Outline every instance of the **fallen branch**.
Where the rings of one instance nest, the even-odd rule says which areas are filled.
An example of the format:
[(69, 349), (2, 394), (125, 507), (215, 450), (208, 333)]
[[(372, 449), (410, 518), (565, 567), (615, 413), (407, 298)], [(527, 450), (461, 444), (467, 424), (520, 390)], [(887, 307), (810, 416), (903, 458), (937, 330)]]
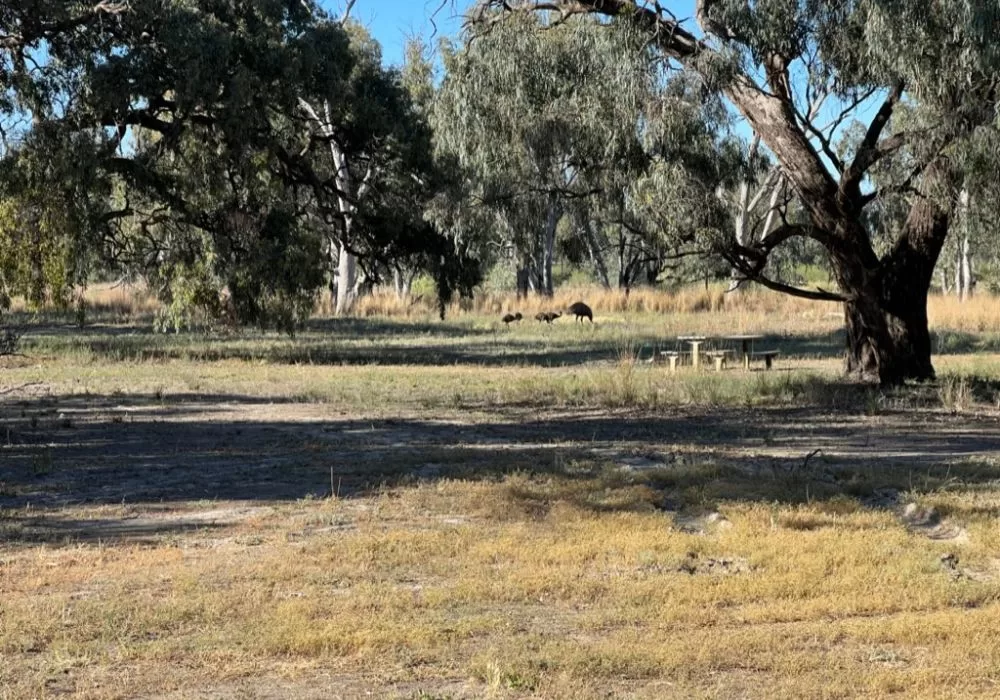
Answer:
[(23, 390), (24, 389), (35, 386), (39, 386), (43, 384), (42, 382), (31, 382), (20, 385), (8, 388), (9, 389), (0, 390), (0, 396), (2, 396)]

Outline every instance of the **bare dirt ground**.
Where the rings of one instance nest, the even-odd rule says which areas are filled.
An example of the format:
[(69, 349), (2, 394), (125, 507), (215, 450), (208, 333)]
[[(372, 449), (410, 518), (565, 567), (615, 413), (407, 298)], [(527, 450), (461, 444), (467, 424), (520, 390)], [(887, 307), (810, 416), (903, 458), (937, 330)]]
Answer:
[[(196, 527), (247, 517), (268, 503), (332, 494), (347, 497), (384, 486), (453, 477), (488, 478), (514, 471), (559, 471), (580, 460), (617, 467), (626, 471), (669, 470), (698, 464), (737, 469), (753, 477), (807, 473), (817, 482), (856, 472), (895, 474), (906, 468), (910, 480), (947, 473), (953, 466), (986, 463), (1000, 454), (1000, 420), (996, 414), (951, 415), (943, 411), (885, 411), (872, 415), (803, 408), (738, 409), (684, 408), (650, 414), (601, 410), (551, 410), (455, 411), (434, 417), (406, 415), (369, 417), (349, 415), (322, 404), (284, 403), (247, 397), (172, 397), (164, 402), (145, 397), (85, 398), (49, 397), (41, 387), (6, 396), (0, 406), (0, 507), (24, 514), (18, 539), (147, 537), (163, 528)], [(118, 504), (156, 506), (126, 521), (67, 521), (52, 516), (63, 506)], [(205, 502), (196, 512), (170, 516), (175, 504)]]

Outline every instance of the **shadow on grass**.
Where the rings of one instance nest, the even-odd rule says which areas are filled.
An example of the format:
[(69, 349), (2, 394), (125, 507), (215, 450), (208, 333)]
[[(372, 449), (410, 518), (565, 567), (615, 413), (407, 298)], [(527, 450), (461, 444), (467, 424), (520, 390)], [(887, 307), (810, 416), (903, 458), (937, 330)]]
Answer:
[(221, 528), (221, 524), (209, 522), (191, 522), (175, 519), (152, 520), (134, 517), (82, 519), (66, 518), (50, 513), (43, 515), (0, 516), (0, 543), (27, 544), (50, 544), (105, 543), (125, 540), (136, 544), (151, 544), (168, 537), (196, 531), (202, 531)]
[[(655, 414), (595, 409), (556, 413), (511, 409), (496, 411), (488, 421), (455, 423), (432, 418), (300, 420), (277, 405), (268, 420), (233, 420), (233, 411), (262, 399), (237, 396), (187, 397), (164, 408), (147, 395), (114, 397), (114, 407), (82, 396), (0, 403), (0, 461), (0, 527), (7, 542), (63, 541), (80, 529), (60, 529), (59, 509), (69, 505), (164, 504), (206, 500), (276, 502), (335, 494), (349, 498), (386, 488), (442, 479), (497, 480), (516, 473), (535, 479), (586, 483), (566, 498), (594, 510), (634, 509), (635, 501), (614, 502), (597, 496), (611, 489), (642, 485), (655, 495), (645, 506), (669, 503), (691, 506), (726, 500), (797, 503), (847, 496), (866, 502), (881, 490), (928, 492), (951, 485), (995, 484), (1000, 478), (1000, 436), (992, 423), (935, 414), (931, 419), (907, 408), (880, 407), (876, 421), (852, 409), (787, 407), (769, 408), (679, 408)], [(164, 534), (144, 531), (123, 521), (93, 528), (104, 539), (138, 539)], [(528, 507), (545, 510), (559, 492), (527, 488), (521, 496)], [(228, 413), (213, 415), (223, 401)]]
[(94, 354), (113, 361), (156, 361), (174, 359), (205, 361), (235, 360), (262, 361), (278, 364), (348, 365), (497, 366), (568, 366), (608, 360), (617, 357), (613, 344), (592, 344), (583, 348), (561, 347), (556, 348), (522, 343), (473, 342), (460, 345), (434, 347), (418, 343), (364, 347), (353, 347), (324, 342), (304, 342), (261, 348), (225, 343), (192, 348), (150, 345), (130, 338), (125, 341), (92, 341), (88, 347)]
[[(83, 351), (110, 361), (153, 361), (177, 359), (208, 361), (231, 360), (264, 361), (278, 364), (480, 366), (567, 366), (617, 360), (623, 351), (622, 338), (583, 326), (568, 328), (526, 326), (522, 328), (478, 327), (462, 320), (443, 323), (385, 319), (346, 319), (314, 319), (295, 339), (284, 335), (249, 332), (230, 334), (199, 332), (175, 334), (154, 333), (151, 326), (89, 326), (83, 330), (67, 324), (27, 326), (24, 343), (26, 353), (53, 353)], [(843, 346), (843, 333), (794, 336), (769, 335), (756, 342), (755, 349), (779, 349), (783, 357), (827, 358), (840, 356)], [(687, 346), (670, 337), (659, 337), (647, 331), (629, 337), (628, 343), (644, 361), (664, 350), (687, 350)]]
[(984, 334), (974, 334), (965, 332), (945, 330), (932, 332), (932, 347), (935, 354), (946, 355), (973, 354), (978, 352), (991, 353), (1000, 352), (1000, 335), (992, 333)]

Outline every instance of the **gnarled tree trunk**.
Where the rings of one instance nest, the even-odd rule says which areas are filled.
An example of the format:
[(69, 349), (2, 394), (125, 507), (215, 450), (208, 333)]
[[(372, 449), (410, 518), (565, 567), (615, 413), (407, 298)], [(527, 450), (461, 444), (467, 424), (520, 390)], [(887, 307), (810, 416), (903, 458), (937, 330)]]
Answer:
[[(844, 307), (847, 341), (846, 368), (849, 373), (868, 378), (876, 378), (883, 384), (898, 384), (908, 379), (924, 380), (933, 379), (935, 374), (931, 359), (931, 345), (926, 308), (933, 271), (948, 231), (949, 216), (929, 199), (917, 199), (912, 206), (902, 233), (893, 250), (872, 269), (853, 275), (845, 268), (858, 266), (834, 259), (834, 268), (842, 288), (850, 296)], [(859, 285), (854, 282), (859, 279), (864, 281)]]
[[(888, 385), (898, 384), (908, 379), (925, 380), (934, 378), (926, 304), (933, 271), (948, 232), (949, 216), (930, 196), (915, 193), (908, 216), (891, 252), (879, 260), (872, 247), (869, 235), (862, 222), (866, 198), (861, 191), (861, 180), (868, 167), (879, 158), (876, 142), (902, 92), (900, 87), (887, 96), (851, 163), (843, 165), (837, 181), (827, 170), (791, 115), (791, 100), (750, 91), (738, 81), (730, 90), (730, 97), (780, 159), (785, 173), (808, 211), (810, 226), (784, 226), (756, 245), (765, 254), (792, 235), (804, 235), (820, 242), (830, 254), (833, 270), (844, 303), (847, 338), (845, 363), (848, 373)], [(924, 171), (923, 177), (928, 184), (946, 176), (947, 166), (943, 161), (934, 161)], [(770, 286), (781, 291), (801, 292), (771, 281)], [(778, 80), (771, 84), (777, 95), (782, 95), (782, 82)]]

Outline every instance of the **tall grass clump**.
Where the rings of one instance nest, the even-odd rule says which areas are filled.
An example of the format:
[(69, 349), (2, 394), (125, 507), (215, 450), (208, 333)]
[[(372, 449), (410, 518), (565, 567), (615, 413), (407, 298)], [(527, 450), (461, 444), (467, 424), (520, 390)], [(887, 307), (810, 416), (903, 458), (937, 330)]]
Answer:
[(638, 397), (638, 390), (636, 380), (636, 367), (638, 360), (639, 347), (634, 338), (631, 334), (626, 334), (619, 337), (616, 343), (616, 355), (617, 359), (614, 386), (613, 398), (618, 405), (625, 406), (634, 406)]
[(941, 403), (942, 407), (954, 413), (961, 413), (969, 411), (974, 402), (973, 381), (962, 375), (946, 375), (940, 379), (938, 390), (938, 397)]

